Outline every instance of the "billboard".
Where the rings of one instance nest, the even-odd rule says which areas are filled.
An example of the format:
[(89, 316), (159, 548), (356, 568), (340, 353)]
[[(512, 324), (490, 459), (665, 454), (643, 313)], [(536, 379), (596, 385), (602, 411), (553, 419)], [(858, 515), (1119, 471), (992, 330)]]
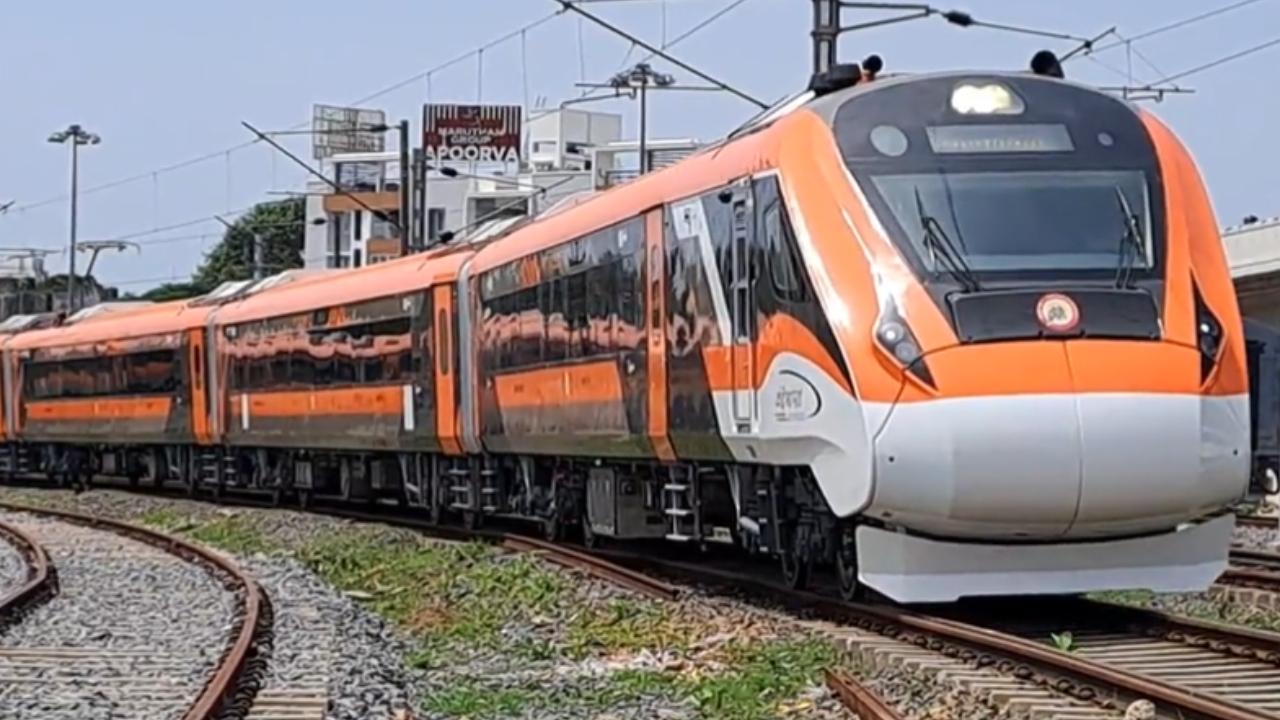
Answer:
[(423, 147), (427, 162), (477, 162), (516, 163), (520, 160), (522, 111), (521, 106), (428, 104), (424, 106), (423, 129)]
[(386, 117), (384, 111), (323, 105), (313, 105), (312, 133), (313, 143), (313, 157), (318, 160), (327, 158), (336, 153), (361, 152), (382, 152), (385, 148)]

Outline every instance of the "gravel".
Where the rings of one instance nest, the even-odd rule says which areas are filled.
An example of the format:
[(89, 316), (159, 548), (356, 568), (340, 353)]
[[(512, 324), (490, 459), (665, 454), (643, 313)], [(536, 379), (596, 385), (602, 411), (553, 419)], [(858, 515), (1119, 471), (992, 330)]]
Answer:
[(243, 568), (255, 577), (272, 599), (274, 614), (274, 640), (264, 690), (268, 695), (299, 694), (325, 699), (328, 707), (327, 720), (357, 720), (394, 717), (394, 713), (408, 711), (415, 681), (401, 660), (411, 650), (406, 640), (386, 623), (325, 583), (298, 562), (286, 557), (257, 555), (240, 561)]
[(8, 541), (7, 536), (0, 535), (0, 597), (5, 595), (26, 580), (28, 568), (27, 562), (22, 553)]
[[(454, 641), (422, 660), (422, 624), (432, 618), (415, 618), (410, 627), (388, 624), (370, 609), (368, 597), (343, 594), (288, 554), (237, 550), (238, 561), (270, 594), (274, 613), (274, 639), (261, 698), (306, 697), (328, 707), (306, 717), (432, 720), (461, 717), (489, 720), (594, 718), (598, 720), (687, 720), (726, 716), (699, 706), (697, 698), (665, 686), (637, 691), (619, 687), (619, 678), (648, 672), (692, 684), (736, 670), (733, 648), (793, 641), (806, 633), (791, 613), (726, 596), (722, 588), (690, 588), (678, 603), (658, 603), (612, 585), (547, 565), (570, 586), (569, 594), (544, 616), (518, 616), (503, 623), (496, 642)], [(226, 509), (208, 503), (99, 490), (76, 496), (68, 492), (2, 490), (5, 499), (190, 530), (193, 526), (232, 517), (266, 540), (269, 547), (295, 550), (338, 533), (355, 533), (359, 525), (325, 516), (284, 510)], [(654, 635), (638, 645), (572, 652), (571, 627), (588, 608), (608, 607), (617, 602), (668, 614), (662, 630), (689, 636), (680, 642)], [(851, 718), (820, 682), (813, 682), (771, 705), (778, 716), (827, 720)], [(408, 543), (423, 542), (415, 532), (384, 528), (377, 533)], [(890, 668), (876, 676), (908, 682), (913, 676), (909, 670)]]
[(987, 698), (976, 695), (944, 682), (940, 682), (931, 674), (908, 671), (899, 666), (883, 666), (860, 680), (865, 687), (889, 703), (905, 717), (930, 719), (961, 718), (968, 720), (983, 720), (1012, 717), (1012, 713), (1007, 709), (1003, 709)]
[(1245, 546), (1265, 550), (1275, 551), (1280, 550), (1280, 520), (1276, 528), (1263, 528), (1247, 526), (1236, 526), (1234, 533), (1234, 541)]
[(0, 717), (38, 717), (44, 719), (179, 718), (207, 681), (228, 640), (235, 609), (234, 596), (205, 570), (150, 546), (104, 531), (22, 514), (0, 513), (0, 517), (26, 530), (47, 549), (58, 572), (60, 592), (0, 636), (0, 670), (6, 681), (0, 694)]

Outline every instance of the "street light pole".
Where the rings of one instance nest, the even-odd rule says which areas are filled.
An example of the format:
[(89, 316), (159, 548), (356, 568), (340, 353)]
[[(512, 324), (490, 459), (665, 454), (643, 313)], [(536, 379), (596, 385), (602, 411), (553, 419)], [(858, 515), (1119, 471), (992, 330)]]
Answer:
[(651, 169), (647, 151), (647, 90), (652, 85), (661, 89), (671, 88), (675, 81), (671, 75), (657, 72), (647, 63), (640, 63), (630, 69), (620, 72), (610, 79), (608, 86), (619, 92), (625, 90), (637, 92), (639, 101), (639, 175), (645, 174)]
[(77, 245), (78, 161), (78, 148), (82, 145), (97, 145), (100, 141), (100, 136), (87, 131), (78, 124), (71, 124), (67, 129), (54, 133), (48, 138), (48, 142), (61, 144), (70, 143), (71, 149), (70, 235), (67, 287), (67, 315), (73, 314), (77, 309), (77, 278), (75, 269)]

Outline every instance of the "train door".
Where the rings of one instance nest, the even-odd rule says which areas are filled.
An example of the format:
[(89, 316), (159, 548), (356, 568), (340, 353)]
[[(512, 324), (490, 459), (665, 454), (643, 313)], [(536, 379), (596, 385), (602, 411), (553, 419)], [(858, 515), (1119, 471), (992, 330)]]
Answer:
[(745, 179), (733, 185), (731, 202), (730, 293), (729, 301), (732, 327), (731, 340), (732, 411), (735, 428), (738, 433), (749, 433), (755, 430), (758, 418), (757, 399), (755, 389), (755, 375), (754, 328), (756, 317), (752, 254), (754, 227), (754, 215), (750, 179)]
[(447, 454), (455, 455), (463, 453), (458, 433), (457, 416), (458, 412), (455, 375), (458, 371), (454, 323), (455, 307), (452, 284), (442, 283), (433, 287), (433, 321), (431, 325), (434, 337), (434, 384), (436, 395), (436, 426), (443, 451)]
[(646, 308), (648, 381), (647, 433), (655, 455), (662, 461), (671, 461), (676, 458), (668, 432), (668, 395), (667, 337), (665, 300), (666, 292), (666, 254), (664, 246), (665, 228), (664, 210), (660, 206), (645, 214), (645, 252), (644, 287), (642, 307)]
[(208, 411), (207, 374), (204, 333), (202, 328), (196, 328), (188, 331), (188, 364), (190, 369), (191, 426), (196, 442), (200, 444), (208, 444), (211, 438)]

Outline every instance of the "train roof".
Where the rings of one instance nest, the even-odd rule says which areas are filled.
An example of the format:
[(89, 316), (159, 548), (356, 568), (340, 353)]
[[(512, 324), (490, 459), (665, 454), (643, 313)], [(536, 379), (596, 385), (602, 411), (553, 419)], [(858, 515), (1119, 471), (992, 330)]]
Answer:
[(138, 338), (172, 333), (202, 326), (212, 307), (193, 307), (187, 299), (167, 302), (122, 309), (112, 312), (95, 314), (71, 324), (26, 332), (13, 336), (5, 345), (6, 349), (20, 350), (49, 347), (59, 347)]
[(354, 303), (424, 289), (436, 283), (452, 281), (472, 249), (467, 245), (457, 244), (368, 266), (308, 278), (228, 304), (217, 312), (216, 323), (226, 325), (297, 314), (313, 310)]
[(761, 129), (704, 149), (674, 164), (603, 192), (593, 195), (513, 230), (501, 239), (478, 250), (473, 265), (473, 272), (481, 272), (513, 260), (533, 254), (620, 222), (640, 216), (648, 210), (725, 185), (744, 176), (776, 168), (776, 143), (778, 135), (769, 126)]

